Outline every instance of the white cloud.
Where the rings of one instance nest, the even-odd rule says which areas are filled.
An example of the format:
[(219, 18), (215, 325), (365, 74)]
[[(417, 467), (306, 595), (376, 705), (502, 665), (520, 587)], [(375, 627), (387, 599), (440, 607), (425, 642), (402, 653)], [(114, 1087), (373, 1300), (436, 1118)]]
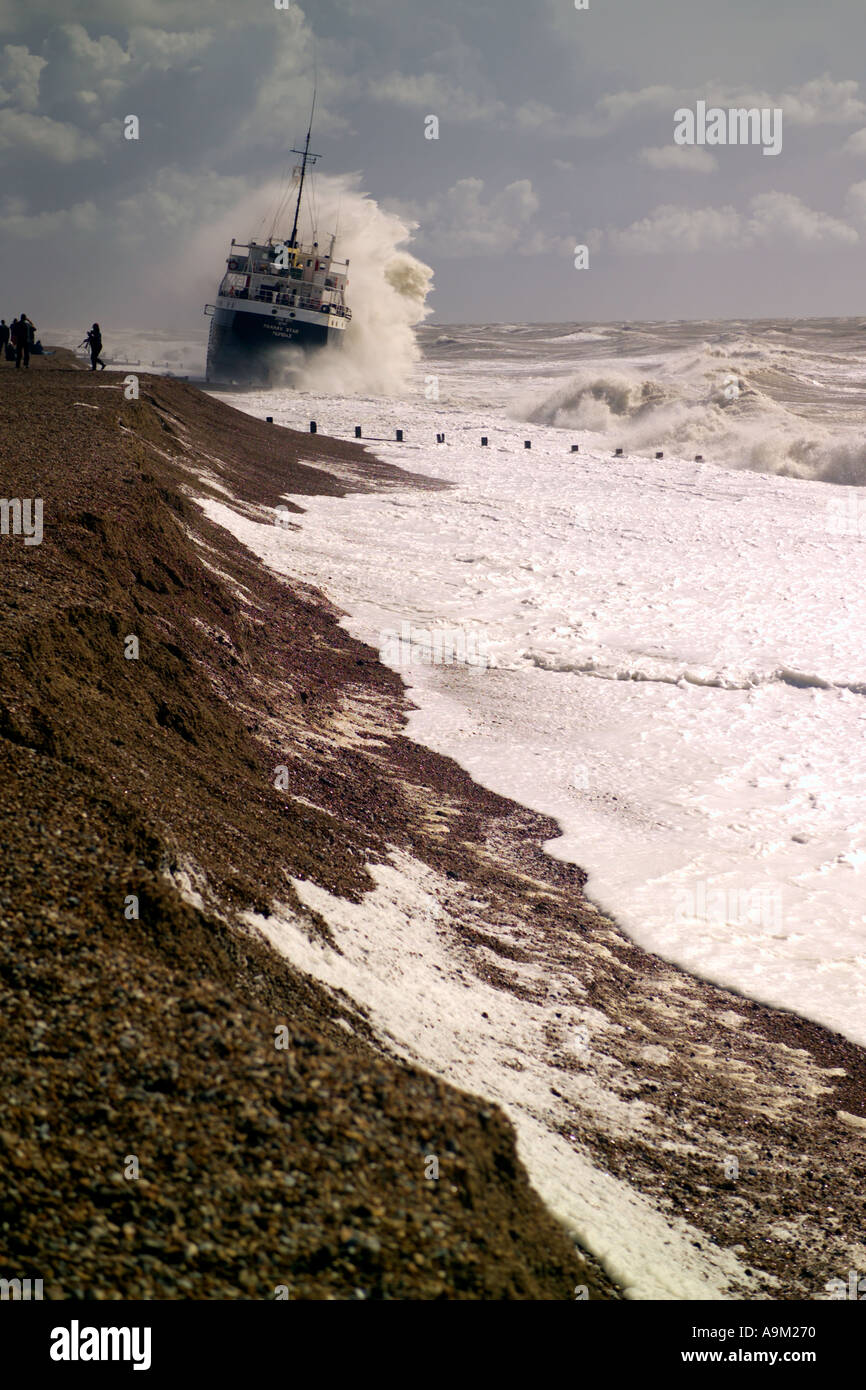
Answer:
[(411, 219), (420, 227), (419, 240), (434, 247), (439, 256), (514, 253), (524, 255), (533, 255), (570, 252), (574, 240), (555, 236), (532, 224), (539, 209), (539, 199), (528, 179), (513, 181), (498, 192), (488, 192), (482, 178), (469, 177), (458, 181), (443, 195), (423, 205), (400, 205), (400, 214)]
[(29, 243), (48, 238), (52, 240), (75, 233), (96, 231), (102, 223), (102, 215), (93, 201), (84, 201), (65, 209), (36, 213), (29, 210), (24, 199), (14, 197), (3, 199), (0, 217), (4, 239), (19, 239)]
[(70, 124), (58, 122), (46, 117), (5, 108), (0, 110), (0, 148), (14, 148), (17, 152), (40, 156), (65, 164), (94, 157), (101, 151), (97, 142)]
[(695, 146), (684, 146), (671, 145), (667, 146), (646, 148), (640, 152), (639, 158), (653, 169), (660, 171), (678, 171), (704, 174), (713, 172), (718, 166), (717, 160), (708, 150)]
[(13, 100), (21, 109), (34, 110), (38, 106), (39, 96), (40, 75), (47, 61), (38, 55), (31, 53), (27, 47), (8, 44), (4, 46), (0, 69), (0, 100)]
[(530, 101), (520, 105), (514, 112), (514, 124), (518, 129), (531, 132), (562, 128), (571, 122), (566, 122), (548, 105), (535, 101)]
[(692, 209), (674, 205), (662, 205), (624, 230), (610, 230), (607, 239), (615, 250), (632, 254), (658, 254), (730, 249), (740, 241), (742, 233), (742, 220), (740, 214), (731, 206)]
[(674, 109), (679, 103), (682, 97), (682, 92), (670, 86), (664, 85), (655, 85), (636, 91), (626, 91), (608, 95), (597, 101), (596, 108), (606, 129), (612, 128), (640, 111)]
[[(262, 198), (261, 186), (241, 178), (217, 177), (207, 170), (197, 174), (173, 167), (144, 180), (132, 196), (118, 197), (114, 187), (65, 207), (38, 212), (23, 196), (0, 196), (0, 245), (7, 260), (14, 260), (23, 281), (30, 285), (34, 321), (70, 324), (86, 311), (90, 323), (95, 315), (88, 302), (95, 290), (102, 307), (97, 317), (121, 322), (165, 321), (165, 316), (176, 314), (194, 330), (201, 324), (200, 309), (212, 293), (231, 235), (248, 235), (249, 217)], [(80, 265), (82, 275), (54, 277), (40, 274), (40, 267), (48, 271), (58, 259), (57, 250), (62, 247), (62, 265)], [(231, 221), (225, 220), (228, 209), (235, 210)]]
[(367, 89), (369, 96), (376, 100), (389, 102), (439, 116), (441, 121), (450, 120), (460, 123), (476, 121), (488, 121), (501, 118), (506, 112), (505, 104), (493, 98), (479, 97), (475, 92), (465, 90), (451, 79), (443, 75), (429, 72), (413, 76), (394, 72), (370, 82)]
[(269, 66), (263, 63), (261, 75), (255, 86), (254, 99), (232, 131), (231, 152), (253, 145), (270, 147), (284, 158), (288, 134), (298, 139), (307, 128), (313, 84), (311, 78), (316, 68), (318, 79), (315, 127), (318, 134), (342, 134), (351, 130), (350, 122), (336, 112), (339, 105), (357, 93), (357, 80), (338, 74), (334, 67), (324, 61), (302, 12), (296, 7), (279, 12), (280, 25), (273, 33), (267, 47)]
[(69, 57), (77, 66), (79, 78), (98, 86), (103, 94), (116, 91), (121, 86), (121, 75), (125, 84), (151, 70), (166, 71), (186, 65), (200, 56), (213, 43), (214, 33), (210, 28), (195, 31), (169, 30), (153, 26), (134, 26), (129, 32), (128, 48), (111, 36), (92, 37), (82, 24), (75, 22), (60, 26), (66, 40)]
[(745, 216), (731, 206), (692, 208), (675, 205), (660, 205), (646, 217), (621, 230), (611, 229), (607, 240), (615, 250), (630, 254), (696, 253), (743, 250), (763, 245), (802, 250), (823, 249), (855, 244), (859, 239), (856, 229), (841, 220), (811, 208), (794, 195), (778, 192), (768, 192), (752, 198), (749, 204), (750, 215)]
[(150, 67), (165, 71), (182, 65), (197, 57), (213, 43), (214, 34), (212, 30), (205, 29), (193, 32), (173, 31), (151, 27), (136, 27), (131, 30), (128, 50), (130, 59), (136, 67), (145, 68)]
[(843, 153), (851, 154), (857, 157), (866, 155), (866, 128), (862, 128), (849, 136), (843, 147)]
[(111, 36), (105, 35), (97, 39), (91, 38), (82, 24), (75, 22), (62, 25), (61, 29), (66, 38), (69, 53), (93, 73), (113, 74), (130, 63), (130, 56), (118, 41)]
[(809, 126), (823, 124), (845, 124), (860, 120), (866, 115), (866, 103), (858, 96), (859, 84), (856, 80), (834, 81), (826, 74), (820, 78), (811, 80), (790, 92), (784, 92), (774, 104), (783, 108), (785, 120), (789, 123)]
[(112, 205), (111, 220), (118, 236), (126, 241), (149, 240), (153, 234), (164, 232), (200, 233), (202, 228), (208, 228), (231, 207), (239, 206), (249, 194), (249, 187), (245, 179), (224, 177), (217, 179), (210, 173), (195, 175), (179, 168), (167, 167), (160, 170), (136, 193), (119, 199)]
[(751, 214), (747, 229), (747, 236), (756, 243), (774, 244), (779, 248), (813, 249), (819, 247), (850, 245), (859, 242), (857, 231), (841, 220), (810, 208), (794, 195), (774, 191), (758, 195), (750, 201)]
[[(224, 22), (230, 22), (237, 17), (240, 8), (236, 0), (207, 0), (206, 6), (199, 0), (87, 0), (88, 22), (112, 26), (157, 25), (193, 26), (200, 22), (204, 8), (211, 22), (219, 17)], [(9, 0), (0, 0), (0, 32), (16, 31), (29, 24), (37, 24), (41, 19), (56, 26), (59, 8), (56, 0)], [(244, 26), (249, 26), (270, 19), (274, 12), (270, 0), (267, 6), (245, 7), (242, 12)]]
[(458, 123), (476, 122), (511, 128), (520, 133), (542, 136), (547, 138), (570, 137), (582, 133), (583, 118), (562, 114), (543, 102), (531, 100), (514, 107), (493, 96), (482, 82), (474, 76), (459, 84), (449, 76), (428, 72), (412, 76), (393, 72), (385, 77), (375, 79), (368, 84), (367, 93), (372, 99), (389, 102)]
[(538, 200), (528, 180), (520, 180), (509, 185), (485, 204), (484, 199), (485, 186), (483, 180), (476, 178), (458, 180), (448, 191), (442, 203), (442, 214), (436, 234), (439, 241), (448, 244), (456, 255), (478, 251), (501, 251), (514, 246), (538, 209)]
[(856, 221), (866, 223), (866, 181), (862, 181), (852, 185), (848, 191), (846, 199), (846, 210)]

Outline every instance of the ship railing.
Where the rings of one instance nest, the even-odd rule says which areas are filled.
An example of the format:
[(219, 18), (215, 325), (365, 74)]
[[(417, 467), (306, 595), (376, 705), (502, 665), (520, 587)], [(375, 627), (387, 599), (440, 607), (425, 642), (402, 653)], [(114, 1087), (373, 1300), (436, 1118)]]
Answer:
[[(348, 321), (352, 317), (350, 309), (346, 306), (315, 299), (260, 289), (252, 297), (252, 302), (266, 303), (316, 312), (324, 312), (343, 317)], [(248, 290), (239, 290), (233, 287), (227, 287), (220, 292), (222, 298), (250, 300)], [(207, 306), (212, 309), (216, 306)]]

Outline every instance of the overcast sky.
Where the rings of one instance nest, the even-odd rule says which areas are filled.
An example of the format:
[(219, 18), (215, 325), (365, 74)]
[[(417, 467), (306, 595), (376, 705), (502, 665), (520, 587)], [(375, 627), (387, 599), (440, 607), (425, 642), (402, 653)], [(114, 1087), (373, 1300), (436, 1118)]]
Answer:
[[(247, 195), (290, 165), (286, 152), (304, 136), (315, 60), (320, 96), (313, 147), (323, 155), (322, 171), (359, 174), (363, 190), (419, 225), (411, 249), (435, 269), (434, 310), (440, 322), (787, 316), (866, 313), (866, 74), (866, 4), (852, 0), (590, 0), (586, 11), (565, 0), (319, 0), (279, 10), (268, 0), (0, 0), (0, 191), (3, 317), (25, 309), (38, 323), (159, 327), (175, 333), (201, 328), (201, 301), (213, 297), (224, 251), (190, 270), (188, 251), (205, 228), (242, 213)], [(674, 111), (700, 102), (782, 110), (783, 148), (774, 158), (755, 146), (685, 147), (674, 144)], [(123, 139), (123, 120), (132, 113), (140, 119), (140, 140)], [(574, 247), (590, 246), (589, 269), (574, 268)], [(425, 139), (425, 117), (438, 117), (439, 139)]]

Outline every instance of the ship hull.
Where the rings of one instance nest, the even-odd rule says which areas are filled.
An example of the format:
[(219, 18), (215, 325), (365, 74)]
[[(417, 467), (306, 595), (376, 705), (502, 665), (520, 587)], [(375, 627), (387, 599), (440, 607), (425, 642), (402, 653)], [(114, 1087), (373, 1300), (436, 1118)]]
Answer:
[(295, 315), (257, 312), (217, 306), (212, 316), (208, 343), (206, 376), (208, 381), (243, 384), (276, 384), (283, 375), (287, 362), (286, 348), (297, 348), (306, 352), (319, 350), (327, 345), (341, 342), (345, 329), (332, 326), (334, 321), (324, 314), (319, 322), (311, 315)]

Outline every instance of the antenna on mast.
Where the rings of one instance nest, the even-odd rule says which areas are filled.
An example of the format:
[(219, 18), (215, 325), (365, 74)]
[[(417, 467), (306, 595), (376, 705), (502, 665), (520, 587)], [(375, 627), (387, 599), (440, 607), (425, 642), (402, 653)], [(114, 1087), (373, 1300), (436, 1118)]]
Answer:
[(317, 82), (315, 83), (309, 125), (304, 150), (294, 149), (290, 152), (302, 155), (302, 162), (300, 170), (300, 178), (298, 194), (290, 242), (290, 246), (294, 248), (296, 244), (296, 238), (303, 187), (307, 164), (315, 162), (320, 156), (316, 154), (311, 154), (309, 149), (314, 111), (316, 102)]

